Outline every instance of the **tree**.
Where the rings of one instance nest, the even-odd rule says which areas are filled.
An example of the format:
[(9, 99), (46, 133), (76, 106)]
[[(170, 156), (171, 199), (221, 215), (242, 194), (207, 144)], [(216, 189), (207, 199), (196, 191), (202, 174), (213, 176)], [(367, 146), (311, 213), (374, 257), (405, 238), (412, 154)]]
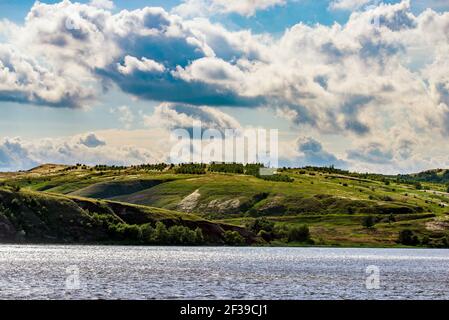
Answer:
[(155, 232), (155, 240), (159, 243), (164, 243), (164, 244), (168, 243), (169, 237), (168, 231), (164, 223), (163, 223), (159, 221), (159, 222), (156, 223)]
[(173, 226), (168, 229), (168, 231), (169, 243), (179, 245), (193, 245), (198, 243), (197, 240), (197, 232), (188, 228), (189, 227), (181, 226)]
[(143, 242), (148, 243), (153, 243), (155, 240), (155, 229), (149, 224), (144, 224), (146, 225), (142, 225), (141, 228), (142, 238)]
[(226, 230), (223, 236), (224, 238), (224, 242), (228, 245), (234, 246), (235, 245), (241, 245), (245, 244), (245, 239), (236, 231)]
[(422, 186), (420, 182), (417, 182), (414, 184), (416, 189), (419, 190), (423, 189), (422, 188)]

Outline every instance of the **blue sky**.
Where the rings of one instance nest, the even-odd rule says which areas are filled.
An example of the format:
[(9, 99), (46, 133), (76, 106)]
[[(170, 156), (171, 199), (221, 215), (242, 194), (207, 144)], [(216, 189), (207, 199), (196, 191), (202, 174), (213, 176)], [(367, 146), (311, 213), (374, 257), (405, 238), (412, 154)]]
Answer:
[[(445, 150), (435, 150), (427, 143), (433, 139), (445, 140), (449, 129), (444, 119), (449, 119), (449, 81), (444, 58), (449, 46), (445, 31), (449, 24), (448, 1), (396, 0), (382, 1), (366, 0), (258, 0), (237, 5), (221, 0), (144, 0), (46, 1), (33, 7), (34, 1), (0, 1), (0, 78), (3, 72), (5, 85), (0, 86), (0, 170), (23, 169), (40, 162), (68, 162), (75, 158), (80, 162), (134, 163), (140, 161), (165, 160), (161, 145), (154, 143), (153, 135), (162, 141), (170, 130), (190, 119), (201, 119), (210, 126), (237, 125), (244, 128), (260, 127), (280, 130), (281, 162), (293, 165), (336, 164), (350, 169), (364, 171), (407, 172), (449, 165)], [(94, 150), (78, 144), (87, 133), (106, 141)], [(25, 18), (31, 11), (31, 18), (26, 23)], [(379, 25), (372, 27), (377, 18)]]
[[(328, 9), (330, 0), (296, 0), (287, 2), (285, 5), (275, 7), (259, 12), (254, 17), (243, 17), (237, 14), (231, 14), (212, 18), (214, 20), (233, 28), (249, 28), (257, 32), (272, 32), (277, 33), (282, 32), (287, 28), (299, 22), (310, 24), (319, 23), (329, 25), (335, 22), (344, 23), (348, 18), (351, 12), (349, 11), (334, 11)], [(21, 24), (35, 1), (33, 0), (18, 0), (14, 1), (0, 0), (0, 16)], [(169, 10), (178, 5), (182, 2), (178, 0), (116, 0), (114, 10), (119, 11), (124, 9), (133, 10), (148, 6), (159, 6)], [(418, 13), (430, 7), (440, 12), (446, 10), (449, 6), (446, 0), (412, 0), (412, 11)], [(44, 3), (58, 3), (60, 0), (45, 0)], [(400, 2), (399, 0), (387, 0), (383, 3), (395, 3)], [(86, 3), (90, 2), (81, 0), (77, 2)]]

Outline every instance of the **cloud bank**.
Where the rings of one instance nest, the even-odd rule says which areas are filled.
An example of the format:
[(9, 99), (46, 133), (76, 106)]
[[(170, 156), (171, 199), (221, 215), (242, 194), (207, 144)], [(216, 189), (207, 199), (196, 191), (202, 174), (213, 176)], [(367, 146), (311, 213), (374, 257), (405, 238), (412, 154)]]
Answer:
[[(95, 97), (109, 90), (120, 90), (139, 99), (160, 102), (152, 121), (159, 118), (168, 126), (181, 125), (193, 118), (199, 118), (210, 124), (226, 125), (233, 121), (217, 111), (216, 106), (254, 108), (263, 107), (275, 110), (279, 116), (289, 121), (295, 131), (313, 130), (319, 135), (339, 135), (355, 141), (346, 151), (347, 160), (367, 165), (396, 166), (400, 160), (406, 166), (413, 167), (420, 155), (433, 154), (437, 160), (441, 151), (433, 151), (429, 141), (445, 141), (449, 130), (449, 12), (439, 13), (429, 9), (418, 15), (414, 14), (408, 0), (393, 4), (382, 4), (353, 12), (346, 24), (320, 25), (296, 24), (277, 37), (266, 34), (254, 34), (249, 30), (231, 31), (205, 18), (193, 18), (186, 7), (206, 3), (210, 9), (220, 13), (236, 13), (246, 16), (285, 2), (277, 0), (228, 2), (216, 0), (187, 1), (171, 13), (159, 8), (147, 7), (137, 10), (112, 13), (109, 1), (94, 1), (89, 4), (82, 4), (66, 0), (55, 4), (35, 3), (22, 25), (0, 21), (0, 33), (6, 41), (0, 44), (0, 100), (55, 107), (79, 108), (91, 105)], [(367, 5), (367, 1), (339, 0), (333, 2), (333, 8), (346, 9)], [(311, 156), (324, 161), (327, 157), (312, 149)], [(12, 144), (2, 150), (14, 150)]]
[(29, 140), (23, 140), (19, 138), (5, 138), (0, 141), (0, 171), (13, 171), (31, 168), (44, 163), (54, 163), (71, 165), (75, 163), (81, 163), (91, 165), (101, 164), (112, 165), (127, 165), (158, 162), (166, 159), (157, 157), (155, 150), (150, 150), (146, 148), (141, 148), (133, 146), (114, 146), (108, 144), (94, 133), (90, 133), (83, 135), (66, 138), (52, 139), (50, 138), (37, 141)]

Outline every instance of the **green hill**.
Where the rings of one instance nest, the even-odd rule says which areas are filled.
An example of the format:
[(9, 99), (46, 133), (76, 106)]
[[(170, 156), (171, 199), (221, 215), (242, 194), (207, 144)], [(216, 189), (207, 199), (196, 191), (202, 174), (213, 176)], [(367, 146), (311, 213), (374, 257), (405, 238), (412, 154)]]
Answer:
[[(222, 223), (214, 223), (190, 214), (186, 214), (168, 210), (109, 201), (97, 200), (30, 191), (18, 191), (14, 188), (4, 187), (0, 189), (0, 240), (8, 242), (22, 241), (35, 242), (101, 243), (166, 244), (223, 244), (225, 231), (236, 231), (250, 244), (253, 240), (251, 234), (242, 228)], [(203, 241), (190, 240), (185, 242), (169, 239), (161, 240), (155, 239), (151, 240), (142, 233), (155, 228), (158, 222), (163, 224), (169, 233), (171, 227), (175, 226), (185, 228), (177, 231), (183, 232), (188, 230), (202, 233)]]
[[(73, 202), (82, 210), (95, 213), (99, 208), (89, 209), (85, 203), (100, 203), (129, 225), (150, 223), (154, 228), (160, 214), (182, 218), (162, 218), (167, 226), (180, 225), (196, 229), (199, 220), (220, 227), (222, 232), (212, 232), (211, 239), (217, 243), (226, 242), (224, 232), (227, 224), (241, 226), (237, 231), (250, 242), (250, 232), (260, 235), (254, 241), (274, 245), (300, 245), (288, 236), (290, 230), (305, 224), (309, 227), (310, 237), (307, 243), (319, 245), (382, 246), (395, 246), (405, 244), (442, 247), (449, 243), (449, 231), (448, 212), (449, 198), (444, 184), (422, 181), (418, 189), (415, 180), (394, 176), (353, 173), (332, 168), (282, 169), (277, 175), (265, 177), (255, 174), (257, 166), (225, 165), (202, 166), (185, 165), (180, 167), (158, 166), (156, 171), (150, 166), (128, 167), (108, 167), (104, 166), (90, 167), (83, 166), (65, 167), (52, 165), (21, 173), (0, 175), (0, 182), (12, 188), (20, 188), (20, 194), (27, 194), (36, 197), (53, 197), (55, 202)], [(399, 241), (400, 232), (408, 229), (416, 239)], [(274, 225), (265, 229), (255, 228), (254, 224), (264, 220)], [(105, 231), (94, 230), (92, 235), (88, 232), (80, 238), (97, 240), (96, 235)], [(120, 213), (135, 211), (136, 221)], [(151, 221), (142, 218), (148, 216), (153, 217)], [(68, 209), (64, 207), (59, 209), (59, 213)], [(201, 229), (207, 233), (206, 227)]]
[(449, 170), (445, 169), (434, 169), (436, 170), (432, 170), (424, 171), (419, 173), (404, 175), (398, 175), (398, 179), (405, 180), (403, 181), (418, 182), (426, 182), (444, 184), (449, 184)]

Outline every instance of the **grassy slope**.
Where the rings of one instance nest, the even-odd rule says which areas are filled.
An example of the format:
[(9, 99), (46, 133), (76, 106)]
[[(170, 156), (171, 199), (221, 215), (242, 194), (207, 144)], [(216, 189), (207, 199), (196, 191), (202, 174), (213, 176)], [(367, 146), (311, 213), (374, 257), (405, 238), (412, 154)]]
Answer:
[(194, 229), (198, 227), (202, 229), (204, 236), (212, 243), (221, 244), (224, 230), (236, 230), (246, 237), (251, 236), (241, 228), (222, 223), (213, 223), (197, 216), (168, 210), (160, 208), (155, 208), (111, 201), (98, 200), (26, 190), (18, 191), (3, 186), (0, 190), (0, 240), (11, 241), (22, 240), (36, 242), (101, 242), (110, 240), (107, 229), (94, 218), (98, 214), (109, 216), (119, 223), (125, 223), (131, 225), (140, 225), (149, 223), (153, 225), (158, 221), (162, 222), (168, 227), (176, 225), (181, 225)]
[[(26, 173), (13, 177), (3, 177), (9, 184), (19, 184), (23, 189), (64, 194), (82, 195), (86, 197), (111, 198), (118, 201), (195, 213), (209, 219), (241, 225), (257, 216), (267, 216), (278, 224), (292, 225), (306, 223), (311, 226), (312, 236), (317, 243), (325, 245), (351, 245), (394, 246), (399, 231), (405, 228), (413, 229), (422, 236), (439, 237), (445, 236), (447, 232), (439, 223), (435, 229), (428, 226), (434, 222), (445, 221), (448, 210), (445, 206), (449, 201), (448, 195), (425, 190), (416, 190), (413, 185), (391, 182), (389, 186), (378, 180), (362, 179), (346, 176), (309, 171), (289, 170), (287, 174), (296, 180), (292, 183), (264, 181), (255, 177), (229, 174), (181, 175), (141, 171), (129, 169), (118, 172), (114, 171), (98, 172), (86, 170), (58, 171), (43, 173)], [(361, 219), (367, 215), (374, 215), (380, 219), (374, 230), (367, 230), (361, 226)], [(432, 190), (442, 191), (445, 186), (424, 183), (424, 185)], [(196, 191), (196, 196), (185, 204), (183, 200)], [(390, 215), (394, 216), (394, 221), (387, 221)]]
[[(405, 175), (401, 175), (400, 178), (405, 180), (425, 182), (442, 184), (444, 185), (449, 183), (449, 170), (445, 169), (435, 169), (433, 170), (423, 171), (423, 172)], [(447, 187), (448, 186), (444, 186), (444, 190), (446, 191)]]

